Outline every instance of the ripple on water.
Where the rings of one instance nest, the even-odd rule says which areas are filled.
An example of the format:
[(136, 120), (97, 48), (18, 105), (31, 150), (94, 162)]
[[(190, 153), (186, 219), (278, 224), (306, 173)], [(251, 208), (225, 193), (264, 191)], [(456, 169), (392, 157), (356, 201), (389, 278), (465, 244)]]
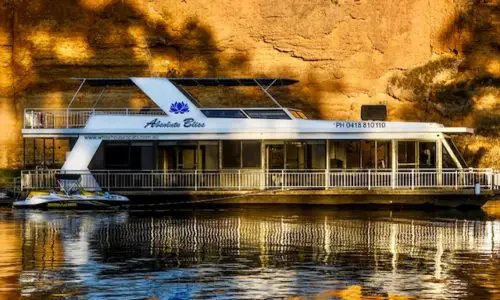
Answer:
[(500, 297), (500, 220), (496, 215), (481, 212), (471, 215), (458, 212), (407, 212), (327, 210), (313, 207), (308, 209), (278, 208), (257, 208), (202, 211), (191, 210), (164, 212), (160, 214), (134, 212), (85, 213), (81, 212), (0, 211), (0, 298), (15, 298), (19, 296), (84, 296), (90, 298), (223, 298), (244, 298), (296, 297), (303, 298), (330, 297), (397, 296), (415, 298)]

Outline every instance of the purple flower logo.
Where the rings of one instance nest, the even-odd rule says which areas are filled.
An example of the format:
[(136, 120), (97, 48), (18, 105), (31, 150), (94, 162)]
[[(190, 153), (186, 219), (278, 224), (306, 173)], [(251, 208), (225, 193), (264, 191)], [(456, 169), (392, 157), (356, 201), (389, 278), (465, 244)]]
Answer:
[(189, 108), (187, 104), (184, 102), (175, 102), (173, 103), (172, 103), (169, 109), (169, 112), (176, 114), (182, 114), (187, 113), (189, 112)]

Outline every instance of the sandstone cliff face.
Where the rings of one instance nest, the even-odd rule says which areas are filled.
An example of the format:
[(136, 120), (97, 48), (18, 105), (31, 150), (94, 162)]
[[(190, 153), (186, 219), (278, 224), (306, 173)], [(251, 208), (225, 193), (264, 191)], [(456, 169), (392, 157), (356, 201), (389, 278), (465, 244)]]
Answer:
[[(358, 119), (360, 105), (370, 103), (388, 104), (390, 119), (433, 121), (454, 125), (478, 127), (479, 136), (462, 138), (461, 142), (470, 160), (478, 166), (500, 166), (499, 126), (500, 122), (498, 81), (500, 72), (499, 49), (499, 4), (495, 1), (472, 1), (384, 0), (378, 1), (356, 0), (271, 1), (133, 0), (62, 0), (57, 2), (46, 0), (4, 0), (0, 9), (0, 167), (22, 167), (22, 154), (20, 133), (23, 108), (28, 107), (58, 107), (67, 105), (78, 84), (69, 77), (115, 77), (160, 75), (167, 76), (275, 76), (296, 78), (302, 82), (279, 95), (286, 104), (304, 109), (314, 116), (329, 119)], [(140, 106), (143, 100), (132, 96), (132, 105)]]

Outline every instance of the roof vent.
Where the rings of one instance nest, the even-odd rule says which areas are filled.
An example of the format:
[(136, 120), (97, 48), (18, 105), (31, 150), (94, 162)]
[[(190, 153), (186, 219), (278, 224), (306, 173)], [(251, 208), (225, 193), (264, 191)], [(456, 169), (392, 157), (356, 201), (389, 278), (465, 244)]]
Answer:
[(385, 121), (387, 117), (387, 110), (386, 105), (362, 105), (361, 108), (361, 119), (365, 121), (371, 120), (372, 121)]

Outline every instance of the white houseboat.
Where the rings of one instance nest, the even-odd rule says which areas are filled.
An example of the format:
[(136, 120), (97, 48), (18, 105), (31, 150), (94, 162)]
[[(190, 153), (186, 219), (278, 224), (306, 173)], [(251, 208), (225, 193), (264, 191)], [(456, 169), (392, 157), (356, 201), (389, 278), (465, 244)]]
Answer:
[[(270, 88), (288, 86), (298, 81), (281, 78), (146, 78), (133, 77), (112, 79), (85, 78), (67, 108), (58, 110), (31, 108), (25, 109), (23, 134), (24, 140), (51, 139), (69, 139), (71, 147), (61, 168), (57, 169), (39, 168), (22, 171), (22, 190), (53, 188), (55, 173), (82, 173), (82, 185), (86, 190), (118, 192), (129, 195), (163, 195), (163, 199), (176, 199), (181, 196), (198, 197), (216, 197), (224, 202), (351, 203), (428, 203), (448, 205), (482, 205), (486, 196), (494, 194), (500, 183), (500, 176), (496, 170), (469, 168), (449, 136), (457, 134), (472, 134), (474, 129), (459, 127), (448, 127), (435, 123), (405, 122), (389, 122), (382, 120), (345, 121), (323, 120), (309, 120), (300, 110), (283, 107), (270, 93)], [(185, 88), (192, 87), (220, 87), (251, 86), (260, 89), (276, 106), (271, 108), (203, 108)], [(139, 88), (151, 101), (155, 108), (140, 109), (122, 108), (71, 108), (84, 84), (103, 89), (110, 86), (129, 86)], [(228, 195), (247, 195), (243, 197), (222, 197)], [(104, 96), (98, 101), (107, 101)]]

